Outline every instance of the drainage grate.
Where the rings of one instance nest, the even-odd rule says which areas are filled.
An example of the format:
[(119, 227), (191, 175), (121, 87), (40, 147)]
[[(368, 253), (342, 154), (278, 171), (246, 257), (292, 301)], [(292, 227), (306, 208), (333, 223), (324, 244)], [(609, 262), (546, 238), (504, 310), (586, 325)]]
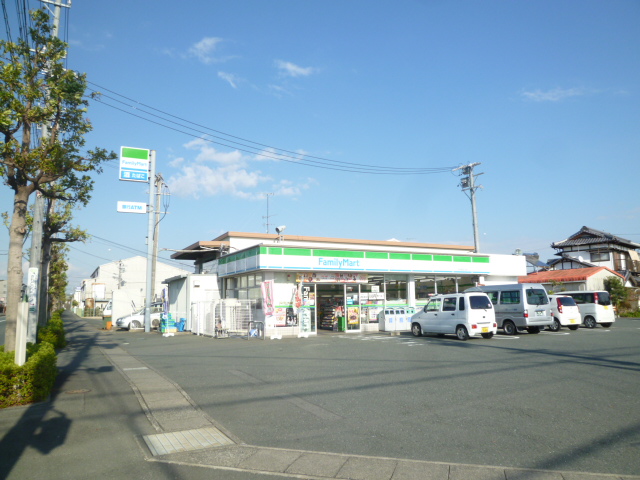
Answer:
[(196, 450), (205, 448), (218, 447), (235, 444), (235, 443), (215, 427), (206, 427), (197, 429), (143, 436), (143, 437), (153, 456), (162, 455), (179, 452)]

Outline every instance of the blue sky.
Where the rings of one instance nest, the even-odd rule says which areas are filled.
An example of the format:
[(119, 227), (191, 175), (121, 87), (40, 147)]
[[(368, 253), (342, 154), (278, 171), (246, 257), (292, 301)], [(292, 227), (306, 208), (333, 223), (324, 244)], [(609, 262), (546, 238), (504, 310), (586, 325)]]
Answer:
[[(160, 226), (161, 256), (228, 231), (266, 232), (268, 192), (270, 233), (278, 225), (287, 225), (287, 234), (474, 245), (470, 201), (459, 187), (460, 177), (446, 169), (479, 161), (477, 199), (480, 251), (488, 253), (539, 252), (542, 259), (552, 258), (551, 242), (565, 239), (585, 225), (640, 242), (638, 175), (640, 144), (640, 3), (636, 1), (440, 1), (283, 0), (158, 2), (113, 0), (108, 2), (74, 1), (63, 24), (69, 44), (68, 67), (88, 74), (91, 88), (104, 93), (101, 102), (92, 101), (88, 115), (95, 129), (87, 138), (87, 148), (98, 146), (119, 152), (121, 146), (155, 149), (158, 166), (170, 190), (169, 209)], [(90, 207), (75, 212), (75, 222), (95, 236), (89, 244), (73, 244), (70, 255), (70, 287), (78, 285), (101, 263), (146, 253), (147, 216), (116, 212), (116, 201), (147, 202), (147, 185), (118, 181), (118, 162), (113, 162), (97, 177)], [(378, 167), (436, 169), (439, 174), (379, 175), (312, 167), (296, 160), (304, 156)], [(11, 190), (0, 189), (2, 211), (11, 208)]]

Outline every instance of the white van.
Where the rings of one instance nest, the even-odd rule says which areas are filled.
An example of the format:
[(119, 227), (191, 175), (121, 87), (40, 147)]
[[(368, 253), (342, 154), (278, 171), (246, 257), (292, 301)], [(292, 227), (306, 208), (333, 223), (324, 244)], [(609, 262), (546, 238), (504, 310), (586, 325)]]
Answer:
[(411, 317), (411, 330), (414, 336), (420, 336), (424, 333), (433, 333), (441, 335), (448, 334), (454, 334), (461, 340), (466, 340), (472, 337), (481, 336), (488, 339), (493, 337), (497, 330), (493, 305), (486, 294), (480, 292), (470, 293), (446, 294), (433, 296), (423, 308)]
[(571, 296), (575, 301), (581, 313), (584, 326), (588, 328), (595, 328), (597, 324), (601, 324), (604, 328), (610, 328), (615, 321), (616, 317), (609, 292), (602, 290), (603, 291), (575, 291), (559, 292), (559, 294)]
[(559, 331), (562, 326), (566, 326), (572, 330), (577, 330), (582, 322), (582, 318), (578, 306), (572, 297), (568, 295), (557, 295), (551, 294), (549, 296), (553, 318), (553, 322), (549, 329), (555, 332)]
[(545, 327), (552, 325), (553, 319), (551, 313), (550, 304), (545, 288), (540, 284), (530, 283), (526, 284), (512, 284), (477, 286), (466, 290), (467, 292), (474, 291), (480, 291), (487, 294), (494, 306), (498, 328), (502, 328), (507, 335), (515, 335), (520, 330), (526, 329), (528, 333), (537, 334)]

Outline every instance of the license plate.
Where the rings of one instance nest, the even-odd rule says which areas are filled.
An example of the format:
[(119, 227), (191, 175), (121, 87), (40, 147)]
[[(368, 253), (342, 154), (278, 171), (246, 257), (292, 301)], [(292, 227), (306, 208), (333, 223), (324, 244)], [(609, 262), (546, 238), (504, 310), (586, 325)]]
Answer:
[(610, 309), (609, 308), (609, 306), (605, 305), (604, 308), (606, 310)]
[(544, 313), (546, 312), (542, 311), (536, 311), (536, 316), (544, 316)]
[(569, 323), (570, 322), (572, 324), (578, 323), (577, 322), (577, 320), (575, 319), (570, 319)]
[(487, 327), (482, 327), (482, 333), (487, 333), (489, 332), (489, 328)]

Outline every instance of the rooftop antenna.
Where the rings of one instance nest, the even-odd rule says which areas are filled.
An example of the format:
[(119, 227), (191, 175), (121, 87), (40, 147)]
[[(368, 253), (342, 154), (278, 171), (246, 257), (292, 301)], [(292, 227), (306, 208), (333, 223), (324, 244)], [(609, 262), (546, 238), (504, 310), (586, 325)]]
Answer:
[(275, 194), (271, 192), (269, 193), (264, 193), (263, 191), (262, 195), (266, 196), (267, 206), (267, 215), (261, 218), (266, 219), (266, 223), (264, 224), (266, 227), (265, 233), (269, 233), (270, 228), (269, 217), (270, 219), (269, 210), (269, 197), (274, 195)]

